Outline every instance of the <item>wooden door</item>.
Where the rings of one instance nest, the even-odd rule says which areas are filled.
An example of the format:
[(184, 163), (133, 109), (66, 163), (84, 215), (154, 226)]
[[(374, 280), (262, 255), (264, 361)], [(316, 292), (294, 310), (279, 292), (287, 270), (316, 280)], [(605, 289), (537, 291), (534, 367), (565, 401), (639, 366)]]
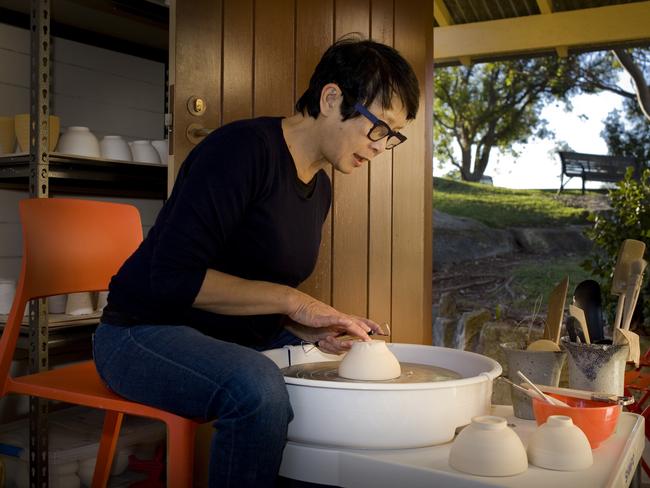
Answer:
[[(395, 47), (412, 63), (419, 79), (423, 96), (418, 118), (404, 130), (410, 141), (349, 175), (329, 172), (333, 185), (333, 207), (323, 229), (323, 237), (317, 268), (301, 289), (344, 311), (392, 324), (392, 341), (431, 344), (431, 326), (432, 72), (433, 7), (430, 0), (185, 0), (175, 2), (171, 8), (170, 76), (173, 124), (170, 170), (170, 186), (182, 161), (194, 145), (185, 134), (190, 125), (213, 128), (237, 119), (266, 115), (292, 115), (295, 102), (307, 86), (312, 71), (325, 49), (336, 39), (349, 32), (357, 32)], [(201, 115), (193, 115), (188, 108), (190, 97), (198, 97), (205, 102), (206, 109)]]

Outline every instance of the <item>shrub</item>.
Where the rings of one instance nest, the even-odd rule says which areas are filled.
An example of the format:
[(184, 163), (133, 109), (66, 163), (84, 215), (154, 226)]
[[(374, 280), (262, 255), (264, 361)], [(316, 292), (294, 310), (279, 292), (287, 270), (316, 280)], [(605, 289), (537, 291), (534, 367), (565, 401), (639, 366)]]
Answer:
[[(611, 281), (618, 254), (619, 247), (625, 239), (635, 239), (645, 242), (646, 246), (650, 247), (650, 169), (646, 169), (639, 180), (634, 179), (632, 168), (629, 168), (623, 180), (619, 182), (615, 188), (609, 191), (612, 211), (604, 214), (590, 214), (589, 219), (594, 225), (585, 232), (588, 238), (592, 240), (595, 245), (594, 250), (581, 265), (586, 270), (590, 272), (600, 280), (605, 308), (612, 324), (617, 298), (610, 295)], [(650, 329), (650, 290), (648, 276), (650, 269), (647, 269), (637, 304), (637, 312), (641, 312), (643, 323), (646, 329)]]

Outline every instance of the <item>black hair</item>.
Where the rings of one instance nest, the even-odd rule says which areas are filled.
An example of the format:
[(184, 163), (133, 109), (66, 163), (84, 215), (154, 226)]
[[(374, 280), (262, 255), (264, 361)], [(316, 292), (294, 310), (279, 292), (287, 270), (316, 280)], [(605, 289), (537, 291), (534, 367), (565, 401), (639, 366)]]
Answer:
[(420, 92), (417, 78), (410, 64), (392, 47), (370, 40), (363, 40), (357, 35), (349, 35), (340, 39), (327, 49), (315, 69), (308, 87), (296, 104), (297, 111), (317, 118), (320, 112), (320, 98), (323, 87), (329, 83), (337, 83), (343, 94), (341, 113), (343, 120), (351, 119), (356, 113), (354, 106), (356, 102), (367, 107), (376, 100), (380, 101), (382, 109), (390, 109), (393, 96), (397, 94), (407, 112), (407, 120), (415, 119), (418, 109)]

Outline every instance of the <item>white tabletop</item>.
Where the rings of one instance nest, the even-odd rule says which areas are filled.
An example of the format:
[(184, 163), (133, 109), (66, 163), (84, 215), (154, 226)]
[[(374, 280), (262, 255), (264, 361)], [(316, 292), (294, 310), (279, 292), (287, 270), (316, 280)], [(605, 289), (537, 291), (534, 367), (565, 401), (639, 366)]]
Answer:
[[(551, 488), (570, 487), (574, 488), (627, 487), (632, 480), (645, 446), (644, 419), (639, 415), (625, 412), (620, 415), (615, 434), (593, 451), (594, 463), (589, 469), (575, 472), (552, 471), (530, 465), (527, 471), (519, 475), (510, 477), (481, 477), (464, 474), (455, 470), (447, 464), (451, 442), (441, 445), (424, 448), (396, 450), (361, 450), (341, 449), (288, 442), (285, 450), (280, 473), (283, 477), (314, 483), (355, 488), (414, 488), (438, 486), (447, 488), (474, 487), (500, 487)], [(535, 422), (514, 418), (511, 406), (493, 406), (491, 414), (505, 417), (526, 446), (529, 438), (536, 428)]]

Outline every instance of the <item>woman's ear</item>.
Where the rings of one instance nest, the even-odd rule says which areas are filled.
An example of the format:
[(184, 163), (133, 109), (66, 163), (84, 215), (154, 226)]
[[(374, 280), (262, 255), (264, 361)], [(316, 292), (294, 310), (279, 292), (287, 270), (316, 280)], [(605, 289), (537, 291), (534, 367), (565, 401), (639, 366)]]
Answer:
[(342, 92), (336, 83), (328, 83), (321, 89), (320, 106), (320, 112), (325, 116), (331, 116), (332, 114), (340, 116), (340, 107), (342, 99)]

